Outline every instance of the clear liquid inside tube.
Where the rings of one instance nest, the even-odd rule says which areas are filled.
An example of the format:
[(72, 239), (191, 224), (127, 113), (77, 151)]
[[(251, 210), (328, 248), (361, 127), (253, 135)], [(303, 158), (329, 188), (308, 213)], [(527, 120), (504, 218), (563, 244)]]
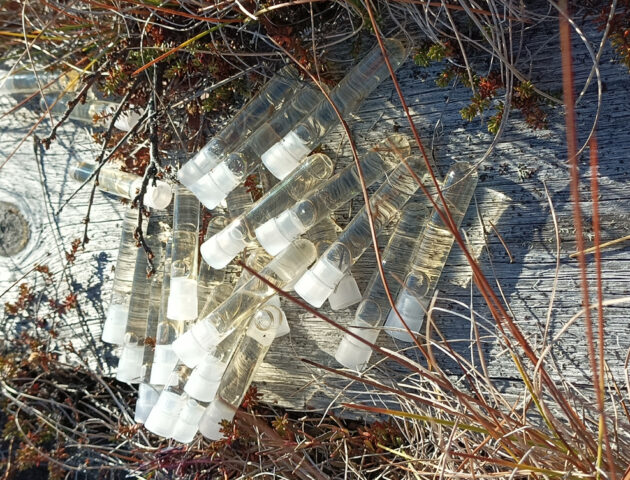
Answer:
[[(107, 343), (122, 344), (129, 311), (129, 301), (133, 283), (138, 247), (134, 235), (137, 225), (138, 211), (128, 207), (125, 211), (122, 227), (122, 231), (115, 268), (114, 280), (112, 286), (112, 293), (108, 307), (107, 314), (103, 327), (102, 340)], [(146, 222), (142, 222), (145, 232), (146, 230)]]
[[(410, 264), (410, 271), (404, 281), (404, 285), (397, 298), (396, 307), (411, 331), (418, 331), (422, 324), (429, 303), (454, 242), (454, 236), (434, 209), (422, 233)], [(442, 188), (443, 195), (456, 227), (459, 228), (467, 210), (475, 190), (478, 178), (476, 172), (467, 162), (457, 162), (449, 171), (445, 177)], [(392, 310), (389, 314), (386, 326), (390, 328), (387, 332), (392, 336), (403, 341), (411, 340), (397, 314)], [(438, 199), (438, 206), (442, 207)]]
[[(59, 91), (64, 91), (71, 81), (77, 79), (79, 75), (76, 71), (72, 70), (68, 72), (60, 75), (56, 73), (46, 72), (40, 72), (36, 75), (33, 73), (19, 73), (8, 76), (3, 79), (4, 75), (0, 72), (0, 94), (16, 94), (29, 95), (40, 91), (40, 84), (42, 89), (48, 92)], [(74, 86), (78, 86), (78, 81)]]
[(317, 154), (310, 157), (297, 169), (289, 176), (275, 186), (253, 205), (251, 209), (233, 221), (221, 233), (207, 239), (202, 246), (201, 253), (205, 260), (214, 268), (223, 268), (245, 247), (255, 241), (255, 229), (263, 223), (303, 197), (318, 186), (333, 173), (334, 163), (326, 156), (322, 154)]
[[(102, 167), (98, 175), (98, 188), (106, 192), (131, 200), (135, 198), (141, 187), (142, 179), (140, 176), (127, 172), (122, 171), (118, 166), (108, 164)], [(165, 182), (157, 180), (154, 182), (149, 180), (144, 198), (144, 205), (156, 209), (163, 209), (167, 208), (171, 201), (172, 195), (171, 187)], [(74, 179), (81, 182), (84, 182), (91, 178), (98, 167), (95, 163), (81, 161), (76, 164), (71, 173)]]
[[(332, 244), (309, 271), (297, 282), (295, 289), (298, 294), (313, 306), (320, 307), (333, 291), (339, 282), (348, 272), (351, 267), (371, 244), (372, 239), (368, 215), (365, 206), (346, 227), (340, 235), (337, 241)], [(403, 206), (419, 187), (404, 164), (400, 164), (391, 173), (383, 184), (370, 199), (370, 203), (374, 227), (377, 234), (395, 217)], [(423, 159), (417, 155), (406, 158), (406, 163), (416, 172), (421, 179), (426, 176), (427, 171)]]
[(186, 321), (196, 319), (198, 314), (197, 305), (198, 243), (198, 234), (200, 210), (199, 200), (185, 187), (180, 185), (175, 189), (174, 216), (172, 246), (170, 290), (167, 313), (168, 317), (177, 320)]
[(292, 66), (286, 66), (279, 71), (230, 121), (227, 125), (188, 162), (178, 171), (178, 179), (185, 185), (189, 187), (203, 175), (207, 173), (222, 160), (224, 156), (234, 150), (263, 123), (274, 115), (302, 86), (297, 70)]

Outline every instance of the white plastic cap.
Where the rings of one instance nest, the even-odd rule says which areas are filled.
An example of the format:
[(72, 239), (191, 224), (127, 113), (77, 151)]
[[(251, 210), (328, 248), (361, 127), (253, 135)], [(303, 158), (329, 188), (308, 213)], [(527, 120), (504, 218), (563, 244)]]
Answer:
[(112, 304), (109, 307), (105, 321), (103, 325), (102, 333), (101, 337), (103, 342), (119, 345), (123, 345), (128, 316), (128, 306), (119, 304)]
[(191, 190), (208, 209), (213, 209), (219, 205), (235, 187), (239, 184), (240, 180), (234, 175), (224, 161), (217, 165), (208, 173), (199, 179), (195, 184), (195, 188)]
[(292, 131), (287, 134), (284, 138), (275, 144), (262, 155), (261, 159), (266, 168), (277, 178), (281, 180), (291, 173), (310, 152), (311, 148), (304, 144), (298, 136)]
[(201, 418), (206, 408), (194, 400), (192, 399), (188, 399), (181, 411), (178, 419), (173, 429), (172, 438), (177, 441), (183, 443), (190, 443), (194, 438), (198, 430), (198, 426)]
[(295, 213), (291, 210), (286, 210), (276, 217), (271, 219), (260, 226), (255, 230), (255, 234), (260, 244), (270, 255), (275, 256), (289, 246), (293, 240), (306, 231), (306, 229)]
[(141, 115), (134, 111), (128, 111), (120, 114), (116, 121), (114, 123), (114, 127), (122, 131), (128, 132), (137, 124), (141, 117)]
[(199, 424), (199, 430), (205, 438), (212, 440), (218, 440), (224, 437), (220, 431), (221, 427), (220, 422), (223, 420), (231, 421), (234, 417), (236, 412), (235, 408), (224, 401), (218, 396), (207, 408), (202, 417)]
[(274, 338), (278, 338), (287, 335), (290, 331), (290, 327), (286, 315), (281, 306), (280, 298), (278, 294), (274, 294), (266, 303), (267, 305), (271, 305), (275, 307), (280, 311), (281, 317), (279, 325), (277, 328)]
[(131, 344), (132, 345), (124, 345), (122, 348), (117, 369), (116, 378), (120, 381), (128, 383), (138, 383), (141, 381), (144, 353), (144, 346)]
[(151, 411), (145, 423), (147, 430), (165, 438), (170, 438), (172, 434), (180, 413), (183, 407), (184, 401), (181, 396), (173, 392), (167, 391), (163, 391), (160, 395), (155, 405)]
[(171, 202), (173, 194), (171, 186), (167, 183), (162, 181), (157, 181), (154, 186), (151, 181), (149, 181), (144, 198), (144, 204), (152, 209), (162, 210), (167, 208)]
[(247, 245), (244, 239), (234, 238), (230, 233), (230, 228), (229, 226), (217, 234), (211, 237), (202, 244), (200, 251), (205, 262), (209, 264), (212, 268), (218, 269), (222, 269), (226, 267), (232, 259), (236, 257), (240, 251), (244, 249)]
[(217, 330), (209, 322), (201, 320), (195, 323), (190, 330), (186, 332), (173, 342), (173, 350), (179, 359), (189, 368), (193, 368), (201, 362), (209, 351), (220, 341), (221, 336)]
[[(415, 296), (406, 291), (401, 291), (397, 299), (396, 304), (397, 309), (411, 331), (416, 332), (420, 330), (424, 319), (426, 305), (422, 305)], [(413, 340), (407, 332), (396, 312), (392, 309), (389, 313), (385, 324), (386, 330), (389, 335), (398, 340), (406, 342), (412, 342)]]
[(151, 369), (150, 383), (154, 385), (167, 385), (169, 378), (177, 363), (178, 358), (173, 349), (172, 345), (156, 345), (154, 352), (153, 363)]
[(215, 146), (212, 141), (207, 144), (192, 158), (179, 169), (177, 174), (178, 180), (192, 191), (191, 186), (202, 176), (207, 173), (220, 162), (220, 157), (212, 151), (214, 146)]
[(179, 321), (188, 321), (197, 319), (198, 312), (197, 285), (197, 280), (185, 277), (171, 277), (170, 282), (170, 290), (167, 309), (167, 318)]
[(294, 288), (296, 293), (311, 305), (317, 308), (321, 307), (325, 301), (333, 292), (338, 284), (346, 274), (334, 266), (324, 259), (319, 259), (311, 269), (306, 271), (303, 276), (299, 279)]
[(372, 349), (368, 346), (359, 342), (352, 337), (346, 334), (342, 339), (335, 354), (335, 359), (346, 368), (358, 370), (363, 370), (367, 364), (372, 354)]
[(332, 294), (328, 298), (329, 303), (331, 308), (336, 311), (339, 310), (344, 309), (361, 301), (362, 299), (362, 295), (356, 282), (352, 274), (348, 274), (341, 280)]
[(144, 423), (148, 417), (152, 409), (156, 403), (161, 392), (161, 387), (155, 387), (146, 383), (140, 383), (138, 391), (138, 398), (136, 403), (134, 419), (137, 423)]
[(214, 399), (224, 373), (227, 367), (227, 363), (221, 361), (212, 355), (207, 355), (204, 359), (192, 372), (183, 390), (193, 398), (200, 401), (210, 402)]

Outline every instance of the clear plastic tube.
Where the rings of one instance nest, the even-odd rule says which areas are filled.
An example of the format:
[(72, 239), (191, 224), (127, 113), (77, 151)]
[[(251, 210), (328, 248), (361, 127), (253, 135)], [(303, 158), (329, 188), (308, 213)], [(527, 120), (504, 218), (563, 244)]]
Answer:
[[(318, 260), (313, 267), (304, 274), (295, 285), (295, 290), (302, 298), (315, 307), (320, 307), (350, 270), (352, 266), (370, 245), (372, 241), (369, 218), (365, 206), (348, 225), (339, 237)], [(370, 200), (374, 227), (377, 234), (387, 225), (419, 187), (415, 180), (409, 173), (404, 164), (400, 164), (391, 173)], [(422, 180), (426, 175), (426, 167), (423, 159), (417, 155), (406, 158), (406, 162)]]
[(151, 370), (150, 384), (155, 385), (163, 385), (167, 383), (168, 377), (177, 363), (177, 358), (172, 349), (172, 343), (184, 330), (186, 322), (169, 319), (167, 316), (167, 308), (170, 289), (171, 264), (172, 250), (172, 239), (170, 239), (165, 248), (165, 254), (164, 269), (160, 299), (161, 301), (160, 313), (156, 330), (153, 363)]
[(223, 268), (241, 251), (249, 244), (255, 241), (255, 229), (300, 199), (319, 185), (332, 174), (335, 165), (326, 155), (317, 154), (310, 157), (297, 169), (258, 200), (251, 209), (234, 220), (223, 231), (207, 239), (201, 247), (201, 253), (205, 261), (213, 267), (218, 269)]
[[(79, 103), (74, 106), (68, 117), (73, 120), (90, 124), (106, 124), (107, 118), (113, 114), (119, 107), (119, 103), (100, 100), (90, 99), (83, 103)], [(51, 113), (61, 115), (65, 113), (68, 108), (68, 100), (65, 96), (59, 97), (52, 95), (47, 95), (40, 100), (40, 107), (43, 112), (50, 111)], [(140, 115), (133, 111), (127, 111), (121, 113), (114, 124), (114, 127), (122, 131), (130, 131), (140, 119)]]
[[(324, 99), (311, 114), (303, 120), (261, 156), (262, 162), (277, 178), (282, 179), (292, 171), (315, 148), (320, 144), (324, 137), (339, 121), (336, 112), (328, 100)], [(359, 106), (376, 88), (383, 80), (389, 77), (389, 70), (378, 45), (366, 55), (340, 82), (330, 93), (330, 97), (343, 117), (356, 110)], [(408, 52), (402, 42), (396, 39), (391, 38), (384, 40), (391, 66), (395, 70), (403, 63), (407, 56)]]
[(181, 183), (188, 187), (191, 191), (195, 191), (194, 183), (220, 162), (224, 156), (236, 149), (238, 145), (285, 104), (303, 85), (295, 68), (289, 65), (284, 67), (232, 118), (228, 124), (189, 161), (178, 170), (178, 178)]
[[(454, 241), (454, 236), (434, 209), (423, 231), (410, 263), (410, 271), (404, 281), (404, 285), (397, 298), (396, 305), (398, 311), (412, 332), (420, 329), (428, 306)], [(456, 227), (459, 228), (468, 208), (476, 187), (478, 178), (476, 172), (471, 165), (465, 162), (458, 162), (447, 172), (442, 187), (443, 195)], [(392, 309), (388, 316), (386, 324), (388, 334), (402, 341), (412, 341), (396, 313)]]
[[(128, 199), (133, 200), (141, 188), (142, 182), (142, 178), (132, 173), (122, 171), (120, 168), (114, 165), (108, 164), (101, 168), (98, 177), (98, 188), (108, 193)], [(155, 184), (151, 181), (148, 183), (144, 197), (144, 205), (156, 209), (166, 209), (170, 203), (173, 195), (172, 190), (169, 184), (156, 179)], [(84, 182), (88, 180), (97, 168), (97, 164), (81, 161), (73, 169), (71, 173), (74, 179), (80, 182)]]
[[(128, 207), (125, 211), (122, 227), (122, 231), (115, 268), (115, 274), (112, 286), (112, 293), (102, 331), (102, 342), (122, 345), (129, 312), (129, 302), (133, 283), (138, 246), (134, 235), (138, 220), (138, 211)], [(146, 222), (143, 222), (143, 229), (146, 230)]]
[[(174, 350), (177, 355), (186, 365), (193, 367), (227, 335), (241, 325), (243, 321), (250, 317), (256, 309), (268, 301), (277, 292), (257, 277), (252, 277), (209, 315), (203, 319), (195, 323), (192, 328), (173, 343)], [(298, 239), (288, 248), (270, 262), (259, 274), (278, 288), (283, 288), (302, 274), (315, 259), (315, 248), (312, 243), (304, 239)]]
[[(71, 81), (78, 79), (79, 75), (77, 71), (71, 70), (69, 72), (60, 75), (56, 73), (46, 72), (39, 72), (37, 76), (33, 73), (17, 73), (0, 80), (0, 95), (15, 94), (28, 95), (39, 92), (41, 86), (46, 92), (61, 91), (65, 90)], [(76, 81), (75, 86), (80, 85)], [(3, 74), (0, 74), (1, 79)], [(45, 86), (50, 83), (48, 87)]]
[(246, 393), (275, 336), (276, 331), (280, 323), (280, 311), (272, 306), (266, 306), (255, 315), (250, 322), (245, 335), (240, 340), (220, 382), (216, 396), (204, 413), (199, 424), (199, 430), (206, 438), (217, 440), (221, 438), (220, 423), (223, 419), (232, 420)]
[(228, 195), (226, 199), (227, 209), (230, 218), (233, 219), (238, 217), (252, 207), (252, 200), (251, 195), (243, 185), (239, 185), (232, 191)]
[(198, 235), (200, 211), (200, 203), (192, 193), (184, 186), (178, 185), (175, 190), (173, 231), (170, 288), (167, 311), (168, 318), (181, 321), (196, 320), (198, 313), (197, 285), (198, 263)]
[(128, 318), (116, 376), (118, 380), (129, 383), (141, 383), (145, 344), (148, 329), (154, 327), (148, 325), (151, 302), (151, 292), (161, 288), (163, 276), (161, 272), (165, 246), (165, 241), (168, 237), (168, 228), (170, 228), (170, 216), (165, 212), (156, 211), (149, 217), (145, 240), (154, 255), (153, 259), (155, 272), (149, 279), (147, 274), (148, 266), (147, 255), (143, 248), (137, 249), (133, 282), (131, 293)]
[[(381, 256), (382, 263), (388, 287), (392, 297), (395, 298), (409, 269), (409, 261), (419, 240), (419, 235), (424, 223), (427, 212), (427, 208), (418, 203), (413, 202), (407, 204), (403, 209), (399, 220)], [(349, 330), (371, 343), (375, 343), (377, 337), (390, 309), (390, 305), (379, 270), (375, 268), (364, 293), (363, 298), (356, 311), (354, 319), (350, 325)], [(346, 333), (342, 339), (335, 355), (337, 361), (348, 368), (361, 370), (365, 367), (371, 356), (372, 349)]]
[[(161, 267), (151, 279), (150, 294), (150, 301), (148, 310), (147, 325), (145, 338), (151, 338), (155, 339), (156, 344), (153, 348), (145, 342), (138, 397), (136, 404), (134, 420), (139, 423), (144, 423), (158, 398), (161, 390), (159, 386), (150, 384), (155, 356), (155, 348), (157, 348), (157, 339), (158, 327), (163, 321), (166, 306), (166, 302), (162, 299), (162, 292), (164, 288), (164, 277), (170, 277), (170, 266), (171, 240), (169, 239), (166, 245), (161, 252)], [(160, 368), (159, 360), (156, 366)]]
[[(356, 164), (352, 163), (290, 208), (256, 228), (255, 233), (257, 240), (271, 255), (275, 255), (284, 249), (294, 240), (323, 219), (328, 217), (336, 210), (361, 192), (361, 183)], [(399, 164), (401, 159), (407, 157), (411, 151), (407, 138), (402, 135), (396, 134), (387, 138), (372, 149), (360, 160), (366, 186), (370, 186)]]

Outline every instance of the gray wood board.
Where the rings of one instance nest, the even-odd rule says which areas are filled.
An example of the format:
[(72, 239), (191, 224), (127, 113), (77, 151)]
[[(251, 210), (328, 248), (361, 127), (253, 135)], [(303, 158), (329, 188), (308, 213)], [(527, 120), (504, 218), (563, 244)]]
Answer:
[[(568, 257), (575, 249), (562, 109), (550, 110), (548, 130), (532, 131), (515, 112), (492, 154), (479, 166), (480, 184), (462, 228), (491, 283), (499, 282), (520, 329), (539, 352), (554, 278), (556, 259), (555, 233), (544, 188), (546, 184), (558, 218), (561, 241), (561, 259), (549, 333), (553, 337), (581, 308), (578, 262)], [(111, 196), (96, 193), (89, 233), (91, 241), (62, 275), (71, 241), (81, 236), (90, 188), (81, 191), (53, 222), (48, 220), (77, 186), (67, 173), (77, 159), (95, 158), (99, 149), (83, 126), (70, 122), (62, 129), (52, 147), (43, 157), (41, 175), (34, 159), (32, 143), (29, 139), (0, 171), (0, 200), (15, 201), (31, 221), (31, 238), (25, 251), (11, 259), (0, 258), (2, 291), (36, 262), (49, 264), (62, 289), (69, 284), (79, 294), (80, 316), (75, 309), (59, 327), (62, 339), (74, 342), (83, 359), (107, 374), (114, 359), (111, 349), (99, 341), (104, 302), (108, 300), (122, 220), (122, 205)], [(342, 333), (283, 299), (283, 304), (292, 327), (291, 333), (274, 343), (255, 380), (266, 401), (296, 409), (324, 408), (334, 400), (390, 402), (388, 395), (304, 364), (302, 357), (336, 368), (333, 356)], [(493, 140), (479, 119), (469, 123), (462, 120), (458, 111), (468, 103), (471, 92), (460, 86), (446, 89), (436, 87), (433, 80), (439, 68), (423, 69), (408, 61), (397, 74), (414, 120), (443, 174), (454, 161), (479, 162)], [(607, 49), (600, 64), (605, 85), (598, 128), (600, 168), (599, 177), (602, 242), (629, 234), (627, 190), (630, 143), (626, 121), (630, 121), (630, 74), (613, 60)], [(489, 376), (515, 390), (518, 372), (496, 338), (496, 328), (482, 299), (470, 280), (470, 269), (458, 247), (453, 248), (439, 286), (434, 322), (456, 351), (478, 367), (479, 359), (471, 340), (470, 307), (476, 312)], [(367, 149), (392, 131), (411, 132), (390, 81), (378, 88), (349, 123), (360, 151)], [(561, 375), (575, 384), (588, 385), (590, 381), (583, 320), (578, 320), (563, 333), (552, 350)], [(630, 340), (627, 302), (606, 308), (606, 359), (613, 375), (621, 380)], [(604, 293), (606, 299), (623, 298), (630, 293), (630, 271), (626, 244), (603, 251)], [(531, 79), (546, 91), (560, 92), (560, 61), (558, 44), (554, 39), (538, 52)], [(0, 120), (0, 152), (4, 159), (26, 132), (34, 116), (20, 114)], [(372, 378), (404, 384), (418, 383), (420, 378), (387, 359), (365, 374)], [(593, 122), (597, 97), (594, 81), (578, 104), (579, 138), (584, 141)], [(337, 160), (337, 169), (351, 162), (347, 140), (339, 127), (326, 140), (324, 150)], [(588, 241), (592, 243), (588, 158), (584, 156), (580, 162), (582, 206)], [(581, 44), (576, 41), (575, 88), (580, 91), (591, 69)], [(374, 253), (369, 249), (353, 269), (362, 290), (374, 270)], [(435, 344), (434, 349), (441, 366), (456, 378), (463, 372)], [(342, 228), (361, 206), (361, 198), (334, 214)], [(378, 342), (389, 349), (407, 348), (406, 355), (421, 362), (414, 348), (393, 341), (383, 333)], [(355, 311), (353, 307), (337, 313), (323, 307), (320, 311), (342, 324), (349, 324)], [(514, 258), (513, 264), (488, 222), (492, 220)], [(594, 296), (595, 272), (590, 256), (589, 281)], [(488, 235), (484, 237), (477, 210), (484, 219)], [(17, 295), (14, 288), (2, 300), (10, 301)], [(47, 126), (40, 127), (40, 136), (47, 134)], [(381, 249), (387, 239), (382, 234)]]

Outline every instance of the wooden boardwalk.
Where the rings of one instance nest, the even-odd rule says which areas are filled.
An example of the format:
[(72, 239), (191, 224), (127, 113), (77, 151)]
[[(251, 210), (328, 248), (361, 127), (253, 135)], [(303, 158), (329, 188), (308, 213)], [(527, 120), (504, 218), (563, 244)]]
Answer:
[[(480, 186), (462, 227), (490, 283), (499, 284), (516, 322), (534, 347), (540, 348), (549, 314), (548, 338), (556, 338), (549, 364), (577, 386), (591, 384), (582, 319), (569, 323), (581, 308), (578, 262), (568, 256), (575, 250), (562, 109), (550, 109), (548, 130), (533, 131), (525, 125), (518, 113), (514, 113), (492, 153), (479, 164)], [(74, 238), (81, 237), (90, 188), (81, 191), (58, 216), (53, 215), (78, 186), (67, 174), (76, 159), (95, 158), (99, 151), (84, 126), (69, 123), (38, 163), (34, 157), (32, 140), (28, 139), (0, 172), (0, 200), (17, 203), (31, 223), (31, 237), (25, 251), (12, 258), (0, 257), (0, 292), (6, 288), (37, 262), (49, 265), (61, 287), (69, 281), (78, 293), (79, 308), (60, 325), (62, 338), (73, 341), (86, 359), (104, 372), (113, 361), (112, 352), (99, 341), (104, 302), (108, 300), (122, 221), (122, 206), (115, 198), (99, 193), (95, 199), (89, 233), (91, 240), (62, 278), (66, 251)], [(292, 329), (289, 335), (275, 342), (255, 380), (265, 400), (296, 409), (324, 408), (331, 403), (355, 399), (385, 401), (385, 396), (365, 394), (365, 387), (303, 363), (302, 357), (337, 368), (333, 356), (341, 334), (335, 328), (283, 300)], [(408, 61), (397, 75), (425, 144), (443, 173), (456, 161), (480, 162), (494, 140), (480, 121), (464, 122), (459, 113), (471, 97), (465, 87), (438, 88), (433, 81), (437, 68), (423, 69)], [(604, 89), (597, 131), (600, 165), (599, 177), (602, 242), (630, 234), (630, 172), (630, 73), (612, 60), (607, 49), (600, 63)], [(480, 360), (472, 346), (471, 308), (482, 333), (484, 354), (489, 376), (508, 389), (517, 387), (518, 372), (495, 338), (496, 328), (483, 301), (470, 280), (470, 269), (458, 247), (454, 247), (439, 285), (434, 322), (456, 351), (478, 366)], [(411, 132), (390, 81), (379, 88), (349, 122), (359, 148), (364, 150), (392, 131)], [(606, 308), (606, 359), (612, 375), (621, 380), (630, 344), (630, 305), (626, 302)], [(603, 251), (604, 293), (606, 300), (622, 299), (630, 294), (630, 246), (626, 243)], [(554, 38), (537, 53), (532, 78), (539, 87), (551, 92), (560, 92), (560, 55)], [(33, 118), (25, 113), (0, 120), (0, 158), (5, 159), (28, 131)], [(580, 142), (584, 142), (594, 121), (598, 91), (593, 80), (578, 104)], [(579, 162), (586, 237), (592, 242), (588, 155)], [(324, 150), (337, 160), (337, 169), (351, 161), (347, 141), (339, 128), (327, 139)], [(414, 383), (395, 363), (386, 360), (368, 372), (375, 379)], [(576, 41), (576, 90), (581, 91), (592, 68), (584, 48)], [(374, 269), (374, 253), (368, 250), (353, 270), (363, 290)], [(338, 224), (343, 227), (363, 202), (358, 199), (335, 214)], [(354, 308), (335, 313), (323, 307), (322, 312), (344, 325), (352, 320)], [(453, 376), (462, 374), (436, 344), (435, 356)], [(551, 202), (557, 216), (560, 237), (559, 258), (550, 208)], [(378, 343), (396, 351), (410, 345), (396, 344), (384, 333)], [(509, 249), (513, 262), (491, 226), (491, 221)], [(594, 295), (595, 273), (592, 263), (588, 273)], [(557, 290), (552, 309), (548, 312), (555, 281)], [(12, 300), (17, 294), (13, 288), (2, 300)], [(418, 353), (412, 348), (406, 353), (414, 359)]]

